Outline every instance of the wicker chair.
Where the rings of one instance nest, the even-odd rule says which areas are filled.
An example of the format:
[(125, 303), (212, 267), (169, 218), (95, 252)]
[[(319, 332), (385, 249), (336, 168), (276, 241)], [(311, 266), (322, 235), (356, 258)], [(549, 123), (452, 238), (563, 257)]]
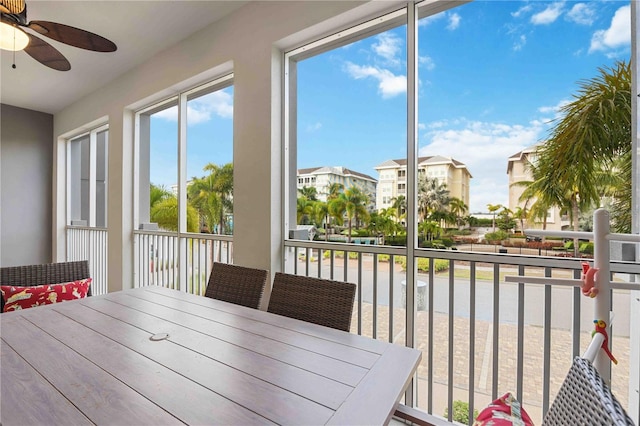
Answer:
[(355, 284), (325, 279), (301, 276), (282, 273), (276, 273), (268, 309), (269, 312), (345, 331), (350, 331), (351, 320), (356, 288)]
[(546, 426), (577, 425), (633, 425), (633, 422), (611, 392), (592, 364), (587, 359), (576, 357), (554, 401), (544, 417), (542, 424)]
[(255, 269), (236, 265), (214, 262), (205, 295), (207, 297), (257, 309), (260, 303), (268, 277), (268, 271), (259, 269)]
[[(5, 267), (0, 268), (0, 285), (31, 286), (62, 283), (74, 281), (90, 277), (89, 270), (89, 264), (87, 260), (81, 261), (62, 262), (49, 264), (41, 264), (21, 266)], [(0, 296), (0, 312), (4, 311), (4, 299)], [(89, 286), (88, 295), (91, 296), (91, 286)]]

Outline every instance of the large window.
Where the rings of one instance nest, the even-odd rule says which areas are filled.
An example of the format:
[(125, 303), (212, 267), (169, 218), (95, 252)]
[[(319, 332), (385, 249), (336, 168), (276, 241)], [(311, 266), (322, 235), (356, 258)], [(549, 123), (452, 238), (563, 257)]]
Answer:
[(68, 225), (99, 227), (103, 228), (107, 226), (107, 208), (108, 132), (107, 127), (97, 129), (72, 139), (68, 143), (69, 166), (68, 170), (69, 192), (69, 202)]
[[(562, 370), (560, 356), (541, 366), (539, 344), (523, 350), (528, 370), (517, 378), (515, 370), (497, 375), (500, 348), (513, 343), (521, 288), (502, 285), (504, 273), (523, 274), (502, 253), (534, 256), (589, 257), (590, 243), (524, 235), (524, 229), (591, 231), (593, 210), (603, 205), (611, 211), (613, 232), (630, 232), (633, 212), (631, 205), (632, 166), (631, 106), (637, 92), (631, 90), (631, 9), (629, 1), (545, 2), (497, 1), (451, 2), (423, 1), (314, 42), (286, 54), (285, 223), (285, 244), (295, 256), (284, 261), (287, 272), (333, 277), (359, 284), (353, 332), (428, 349), (430, 358), (439, 351), (430, 341), (444, 338), (449, 353), (418, 374), (413, 396), (419, 407), (442, 414), (439, 397), (442, 389), (466, 389), (487, 404), (501, 390), (515, 387), (519, 379), (542, 376), (542, 368)], [(527, 300), (520, 338), (537, 343), (539, 305)], [(574, 330), (564, 304), (573, 296), (555, 288), (554, 330)], [(544, 390), (539, 386), (522, 398), (539, 412), (557, 388), (554, 383)], [(370, 209), (358, 209), (372, 197), (360, 198), (362, 174), (375, 178), (375, 205)], [(472, 349), (482, 361), (474, 378), (455, 357)], [(296, 242), (307, 234), (298, 231), (315, 226), (317, 245)], [(554, 341), (548, 345), (570, 360), (572, 349)], [(579, 115), (604, 104), (613, 106), (605, 114)], [(588, 312), (590, 299), (574, 301), (575, 312)], [(321, 187), (306, 180), (309, 174), (323, 178)], [(552, 274), (536, 265), (534, 274)], [(378, 247), (367, 250), (360, 245), (372, 242)], [(629, 305), (629, 293), (624, 293), (622, 305)], [(570, 278), (572, 270), (554, 272)], [(581, 330), (588, 335), (591, 322)], [(620, 345), (630, 336), (621, 334)]]
[(233, 205), (232, 201), (233, 179), (233, 98), (232, 77), (228, 76), (206, 85), (198, 87), (166, 101), (142, 110), (137, 114), (138, 132), (137, 154), (138, 198), (138, 228), (185, 232), (231, 234), (233, 227)]
[(108, 215), (108, 162), (109, 132), (107, 126), (102, 126), (67, 140), (67, 209), (66, 222), (67, 226), (66, 235), (66, 260), (70, 261), (81, 260), (88, 260), (92, 278), (92, 294), (97, 295), (107, 293), (107, 251), (108, 241), (107, 237)]
[(215, 237), (211, 234), (230, 236), (233, 232), (233, 98), (232, 75), (228, 75), (139, 111), (136, 115), (137, 133), (136, 154), (137, 176), (136, 208), (136, 285), (155, 284), (185, 289), (194, 293), (204, 293), (212, 261), (232, 261), (231, 238)]
[[(309, 49), (290, 53), (288, 65), (296, 78), (288, 83), (295, 88), (296, 97), (290, 100), (297, 113), (292, 117), (290, 139), (296, 146), (295, 166), (288, 171), (290, 181), (294, 182), (297, 175), (313, 172), (318, 178), (299, 180), (296, 197), (296, 216), (288, 225), (289, 230), (300, 226), (314, 226), (318, 231), (316, 238), (328, 241), (351, 242), (361, 236), (370, 237), (370, 216), (377, 215), (382, 202), (396, 201), (404, 195), (404, 190), (399, 190), (400, 185), (391, 185), (395, 190), (383, 194), (378, 187), (381, 170), (391, 161), (406, 161), (406, 144), (407, 98), (406, 25), (402, 25), (404, 10), (385, 16), (382, 24), (377, 20), (340, 33), (315, 50), (316, 54), (311, 56)], [(389, 209), (387, 222), (391, 227), (400, 222), (395, 212)], [(392, 172), (388, 175), (395, 179), (404, 175)]]

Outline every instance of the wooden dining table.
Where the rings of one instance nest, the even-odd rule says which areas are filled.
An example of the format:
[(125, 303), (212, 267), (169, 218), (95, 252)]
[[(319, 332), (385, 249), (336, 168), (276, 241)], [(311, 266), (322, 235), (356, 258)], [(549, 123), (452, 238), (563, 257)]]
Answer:
[(192, 424), (296, 424), (380, 425), (388, 423), (421, 359), (421, 351), (204, 297), (155, 286), (151, 286), (13, 312), (0, 315), (1, 352), (0, 421), (4, 426), (42, 424), (50, 425), (93, 424), (137, 425)]

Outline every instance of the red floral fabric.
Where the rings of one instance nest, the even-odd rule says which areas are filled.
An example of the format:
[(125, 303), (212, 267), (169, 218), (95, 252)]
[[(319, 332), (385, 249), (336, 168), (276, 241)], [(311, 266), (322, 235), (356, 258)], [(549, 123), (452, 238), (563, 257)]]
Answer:
[(489, 406), (482, 410), (474, 422), (473, 426), (505, 426), (509, 425), (526, 426), (533, 426), (533, 423), (527, 413), (521, 406), (520, 402), (510, 393), (506, 394), (492, 402)]
[(0, 290), (5, 303), (3, 312), (7, 312), (66, 301), (78, 299), (86, 297), (92, 278), (87, 278), (80, 280), (66, 283), (42, 285), (30, 287), (10, 286), (5, 285), (0, 286)]

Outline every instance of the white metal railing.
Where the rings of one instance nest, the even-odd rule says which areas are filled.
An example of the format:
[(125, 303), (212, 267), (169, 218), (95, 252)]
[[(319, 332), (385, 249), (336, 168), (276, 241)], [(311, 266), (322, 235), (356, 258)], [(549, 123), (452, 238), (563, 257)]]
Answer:
[(233, 263), (233, 236), (206, 234), (193, 234), (189, 233), (181, 234), (157, 231), (134, 231), (134, 252), (134, 287), (153, 285), (182, 290), (194, 294), (204, 294), (213, 262)]
[(89, 269), (92, 279), (91, 289), (93, 295), (105, 294), (108, 292), (107, 257), (107, 249), (108, 245), (107, 232), (107, 228), (101, 228), (74, 226), (67, 226), (66, 231), (66, 261), (89, 260)]
[[(405, 302), (405, 248), (398, 247), (285, 240), (289, 255), (285, 264), (285, 272), (353, 282), (358, 285), (351, 332), (404, 345), (407, 333), (415, 333), (415, 346), (423, 350), (423, 358), (417, 374), (415, 405), (431, 414), (443, 415), (446, 408), (452, 414), (454, 400), (468, 401), (470, 414), (508, 391), (513, 392), (537, 424), (550, 406), (575, 356), (580, 356), (590, 343), (595, 312), (591, 300), (582, 296), (580, 289), (552, 284), (555, 279), (576, 279), (580, 277), (582, 259), (537, 255), (538, 249), (524, 255), (522, 249), (508, 249), (506, 253), (470, 252), (468, 246), (458, 246), (456, 250), (415, 249), (416, 260), (420, 267), (415, 279), (415, 319), (407, 322)], [(640, 274), (640, 264), (627, 262), (611, 262), (611, 279), (620, 289), (610, 290), (613, 309), (618, 312), (610, 340), (620, 363), (612, 369), (612, 388), (623, 406), (628, 406), (630, 389), (629, 374), (629, 324), (630, 290), (640, 290), (640, 284), (628, 282), (630, 275)], [(505, 275), (525, 276), (540, 280), (539, 284), (505, 282)], [(415, 324), (415, 330), (406, 329), (409, 323)], [(474, 243), (475, 250), (482, 247)]]

